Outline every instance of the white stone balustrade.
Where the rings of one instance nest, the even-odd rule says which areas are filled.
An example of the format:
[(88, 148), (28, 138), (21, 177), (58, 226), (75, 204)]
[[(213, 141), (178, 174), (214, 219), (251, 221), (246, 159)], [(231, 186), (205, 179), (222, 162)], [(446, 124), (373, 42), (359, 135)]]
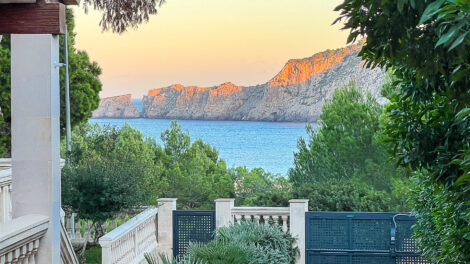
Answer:
[(158, 210), (157, 208), (149, 208), (107, 234), (99, 239), (99, 242), (102, 248), (102, 264), (124, 264), (145, 263), (144, 253), (152, 253), (156, 252), (158, 244), (157, 241), (157, 225), (156, 221)]
[[(90, 221), (78, 218), (76, 214), (72, 213), (73, 214), (65, 215), (65, 224), (64, 222), (66, 232), (68, 236), (72, 242), (81, 242), (85, 239), (86, 233), (89, 233), (88, 241), (90, 242), (94, 241), (96, 233), (93, 226)], [(117, 227), (125, 223), (125, 222), (130, 219), (126, 217), (126, 214), (122, 214), (111, 221), (106, 221), (102, 226), (102, 230), (103, 228), (105, 234), (113, 230)]]
[(12, 209), (11, 196), (12, 186), (11, 169), (9, 168), (1, 167), (0, 165), (0, 223), (4, 223), (12, 219)]
[(239, 223), (243, 220), (252, 220), (261, 223), (262, 221), (265, 223), (272, 223), (276, 225), (282, 226), (282, 230), (287, 233), (288, 229), (288, 222), (290, 211), (289, 207), (233, 207), (232, 210), (232, 215), (237, 223)]
[(301, 254), (295, 263), (300, 264), (305, 263), (305, 256), (306, 252), (305, 247), (305, 214), (308, 210), (308, 200), (298, 199), (289, 200), (289, 207), (234, 207), (234, 199), (215, 199), (216, 207), (216, 228), (227, 226), (235, 222), (239, 223), (245, 220), (254, 221), (260, 223), (274, 224), (282, 227), (283, 232), (289, 231), (293, 237), (297, 239), (297, 245)]
[(0, 225), (0, 264), (36, 264), (36, 256), (40, 246), (41, 238), (43, 238), (48, 228), (49, 222), (48, 217), (40, 215), (25, 215), (6, 222), (1, 224)]
[(75, 254), (74, 249), (70, 240), (67, 234), (64, 226), (62, 222), (61, 226), (62, 225), (60, 237), (60, 244), (61, 252), (60, 250), (61, 262), (63, 264), (79, 264), (78, 260)]

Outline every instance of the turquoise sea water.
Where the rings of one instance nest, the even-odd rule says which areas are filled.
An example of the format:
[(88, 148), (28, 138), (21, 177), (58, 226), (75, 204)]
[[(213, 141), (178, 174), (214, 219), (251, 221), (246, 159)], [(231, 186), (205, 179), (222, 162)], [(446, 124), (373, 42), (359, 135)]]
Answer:
[[(184, 130), (188, 130), (192, 141), (199, 138), (217, 148), (219, 152), (219, 156), (224, 159), (229, 167), (236, 166), (246, 166), (249, 168), (261, 167), (270, 172), (286, 175), (293, 162), (293, 152), (297, 149), (296, 145), (299, 137), (306, 137), (305, 124), (301, 123), (261, 122), (237, 121), (213, 121), (191, 120), (183, 120), (178, 121)], [(108, 124), (120, 127), (126, 122), (131, 126), (141, 131), (144, 135), (154, 137), (161, 145), (160, 134), (169, 127), (171, 120), (147, 119), (90, 119), (89, 123), (98, 123), (102, 125)]]

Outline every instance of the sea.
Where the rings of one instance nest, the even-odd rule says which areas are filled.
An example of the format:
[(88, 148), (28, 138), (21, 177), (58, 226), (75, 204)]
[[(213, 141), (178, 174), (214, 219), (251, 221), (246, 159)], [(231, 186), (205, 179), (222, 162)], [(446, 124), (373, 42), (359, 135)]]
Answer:
[[(250, 169), (260, 167), (270, 172), (286, 176), (289, 168), (293, 167), (294, 153), (297, 149), (297, 142), (300, 137), (308, 138), (305, 128), (306, 123), (278, 122), (234, 121), (178, 120), (178, 122), (186, 132), (188, 131), (192, 141), (199, 138), (217, 148), (220, 158), (224, 159), (229, 167), (244, 166)], [(97, 123), (101, 125), (110, 125), (120, 127), (126, 123), (132, 127), (139, 130), (146, 136), (155, 138), (158, 143), (162, 144), (160, 137), (162, 132), (169, 128), (171, 120), (138, 118), (140, 119), (90, 119), (89, 123)], [(141, 106), (140, 101), (135, 101), (136, 106), (141, 110)]]

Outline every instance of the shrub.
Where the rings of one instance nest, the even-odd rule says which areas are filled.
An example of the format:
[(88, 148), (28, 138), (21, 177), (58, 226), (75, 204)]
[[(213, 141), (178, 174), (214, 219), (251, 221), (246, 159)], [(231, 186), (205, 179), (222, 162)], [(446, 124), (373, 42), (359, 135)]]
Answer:
[(260, 224), (250, 221), (243, 221), (242, 223), (220, 228), (216, 232), (214, 240), (205, 245), (194, 243), (190, 244), (187, 256), (180, 260), (172, 260), (162, 257), (163, 263), (178, 263), (182, 264), (197, 263), (220, 264), (230, 263), (233, 264), (266, 264), (275, 263), (294, 264), (299, 252), (298, 248), (294, 246), (295, 240), (289, 233), (285, 233), (277, 226), (266, 224)]

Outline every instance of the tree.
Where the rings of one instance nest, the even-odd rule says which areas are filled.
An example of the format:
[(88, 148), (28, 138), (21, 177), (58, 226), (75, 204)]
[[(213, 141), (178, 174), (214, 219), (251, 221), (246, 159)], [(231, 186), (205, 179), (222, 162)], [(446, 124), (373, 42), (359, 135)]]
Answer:
[[(66, 9), (67, 18), (69, 66), (70, 98), (71, 126), (74, 127), (87, 121), (91, 117), (92, 111), (98, 108), (100, 99), (99, 96), (102, 86), (99, 77), (102, 73), (101, 69), (97, 63), (89, 60), (88, 53), (75, 49), (75, 39), (76, 33), (74, 32), (75, 26), (74, 14), (71, 9)], [(65, 136), (65, 89), (61, 89), (61, 109), (60, 120), (61, 134)], [(65, 73), (65, 69), (61, 68), (60, 82), (62, 87), (64, 83)], [(64, 52), (60, 52), (60, 60), (65, 61), (64, 56)], [(61, 37), (61, 50), (64, 50), (63, 41), (63, 37)]]
[(316, 183), (305, 184), (293, 189), (293, 198), (305, 198), (309, 199), (309, 211), (335, 211), (358, 212), (381, 212), (394, 211), (398, 209), (394, 204), (391, 196), (389, 192), (377, 190), (365, 182), (346, 179), (330, 179)]
[(467, 165), (470, 143), (470, 2), (463, 0), (403, 0), (397, 1), (349, 0), (335, 8), (342, 13), (337, 21), (345, 20), (344, 28), (350, 30), (349, 43), (361, 36), (367, 37), (360, 54), (368, 67), (381, 67), (392, 69), (397, 80), (395, 84), (400, 92), (391, 96), (387, 111), (390, 120), (385, 131), (390, 139), (392, 153), (396, 156), (399, 166), (410, 168), (416, 172), (416, 186), (413, 202), (418, 218), (415, 233), (420, 247), (426, 257), (433, 262), (446, 263), (466, 263), (470, 258), (470, 191), (470, 172)]
[(288, 202), (290, 195), (290, 184), (287, 179), (281, 176), (270, 173), (261, 168), (255, 168), (250, 170), (245, 167), (237, 167), (228, 170), (235, 185), (235, 204), (241, 206), (271, 206), (275, 207), (280, 206), (288, 206)]
[(157, 5), (161, 6), (166, 0), (116, 0), (112, 1), (106, 0), (84, 0), (83, 5), (86, 12), (90, 6), (97, 10), (102, 11), (103, 15), (99, 25), (105, 30), (112, 29), (113, 32), (121, 33), (125, 31), (130, 27), (136, 28), (141, 23), (149, 20), (149, 15), (157, 13)]
[[(87, 121), (91, 116), (92, 111), (98, 107), (99, 103), (99, 95), (102, 85), (99, 79), (101, 73), (101, 69), (96, 62), (91, 62), (86, 52), (82, 51), (77, 51), (75, 47), (74, 19), (73, 12), (67, 8), (68, 45), (69, 49), (70, 98), (71, 104), (71, 125), (74, 127)], [(0, 118), (0, 156), (9, 155), (11, 150), (11, 134), (10, 129), (11, 117), (11, 113), (10, 109), (11, 105), (10, 60), (10, 36), (4, 36), (0, 44), (0, 107), (2, 114)], [(61, 101), (60, 105), (61, 109), (60, 121), (61, 135), (65, 135), (65, 90), (61, 88)], [(62, 88), (64, 83), (64, 69), (61, 69), (60, 83)], [(60, 47), (63, 51), (63, 37), (61, 36)], [(61, 61), (64, 61), (62, 52), (60, 56)]]
[(336, 90), (331, 101), (326, 103), (323, 107), (318, 130), (307, 125), (307, 131), (310, 138), (307, 143), (302, 137), (298, 143), (298, 152), (294, 154), (294, 167), (289, 172), (290, 179), (295, 186), (299, 186), (307, 182), (319, 182), (334, 178), (339, 179), (349, 179), (356, 178), (370, 183), (378, 189), (390, 190), (390, 178), (397, 173), (391, 164), (387, 163), (388, 155), (379, 135), (382, 131), (380, 120), (382, 112), (382, 108), (370, 93), (366, 93), (351, 83), (345, 87)]
[[(68, 211), (77, 213), (81, 219), (92, 220), (95, 231), (95, 243), (104, 233), (102, 226), (106, 220), (115, 218), (121, 212), (143, 205), (155, 205), (157, 199), (167, 186), (166, 181), (162, 176), (162, 169), (157, 161), (155, 154), (159, 149), (154, 140), (144, 138), (141, 133), (126, 125), (119, 129), (108, 126), (102, 128), (97, 125), (84, 124), (76, 128), (72, 136), (72, 152), (67, 154), (70, 161), (69, 166), (64, 167), (62, 174), (62, 205)], [(80, 255), (83, 257), (87, 243), (86, 238)], [(62, 150), (65, 151), (65, 144), (62, 144)]]
[(164, 144), (163, 149), (164, 151), (157, 154), (158, 158), (162, 163), (164, 169), (163, 175), (168, 181), (169, 187), (164, 194), (167, 197), (177, 197), (181, 207), (185, 209), (210, 209), (214, 207), (214, 200), (221, 197), (234, 197), (234, 186), (231, 178), (227, 171), (225, 161), (219, 158), (217, 150), (206, 143), (199, 139), (190, 144), (190, 137), (188, 133), (183, 131), (181, 127), (176, 121), (172, 121), (170, 129), (162, 133), (161, 138)]
[[(292, 190), (295, 197), (306, 198), (310, 199), (312, 210), (323, 210), (334, 211), (338, 210), (381, 211), (403, 210), (404, 199), (393, 195), (402, 193), (400, 173), (389, 160), (382, 134), (384, 130), (383, 108), (370, 93), (366, 93), (351, 83), (346, 86), (335, 91), (332, 99), (323, 106), (319, 128), (315, 129), (310, 126), (306, 128), (309, 135), (309, 142), (301, 137), (298, 142), (298, 152), (294, 153), (294, 167), (289, 170), (289, 180), (292, 184)], [(400, 186), (400, 191), (394, 190)]]

